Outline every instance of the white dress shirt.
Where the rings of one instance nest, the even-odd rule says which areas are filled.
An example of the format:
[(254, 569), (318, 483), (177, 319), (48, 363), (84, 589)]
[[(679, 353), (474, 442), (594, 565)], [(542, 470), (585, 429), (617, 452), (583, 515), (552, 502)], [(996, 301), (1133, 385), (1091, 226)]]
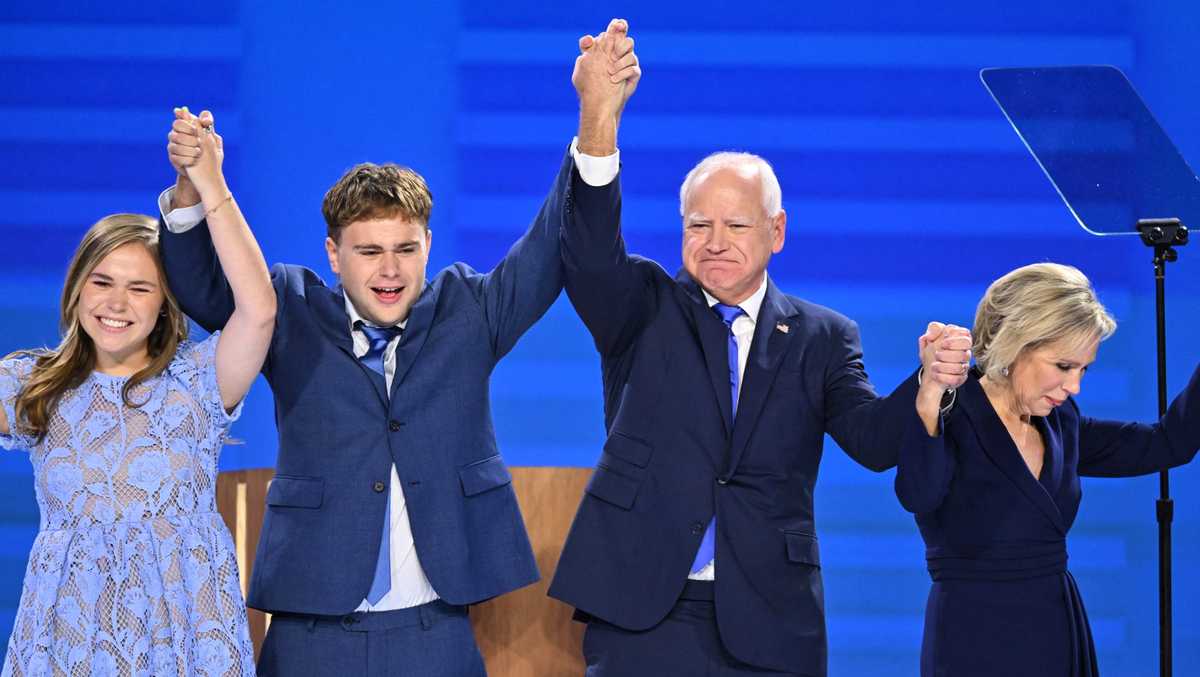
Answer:
[[(434, 590), (421, 566), (413, 537), (404, 494), (395, 464), (390, 469), (389, 507), (390, 523), (390, 567), (391, 587), (378, 604), (370, 605), (365, 598), (355, 611), (385, 611), (413, 607), (438, 599), (438, 595)], [(348, 297), (344, 295), (345, 308), (348, 316), (355, 357), (360, 358), (368, 352), (370, 343), (364, 332), (355, 327), (358, 322), (363, 320)], [(396, 366), (395, 352), (401, 337), (397, 336), (388, 343), (383, 355), (383, 365), (386, 390), (390, 393)], [(396, 325), (403, 329), (407, 323), (407, 319)]]
[[(737, 361), (738, 367), (738, 390), (739, 396), (743, 385), (745, 368), (749, 355), (759, 311), (765, 296), (767, 285), (767, 277), (764, 273), (762, 282), (757, 290), (748, 298), (737, 306), (745, 312), (733, 321), (731, 329), (737, 341), (738, 351)], [(710, 581), (715, 579), (715, 559), (696, 573), (689, 574), (689, 579)], [(705, 290), (701, 289), (710, 308), (720, 302)]]

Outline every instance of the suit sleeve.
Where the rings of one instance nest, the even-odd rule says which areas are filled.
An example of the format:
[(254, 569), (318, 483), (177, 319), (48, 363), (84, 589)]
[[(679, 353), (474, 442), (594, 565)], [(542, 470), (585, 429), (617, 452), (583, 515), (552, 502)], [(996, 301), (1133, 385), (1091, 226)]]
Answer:
[(497, 359), (508, 353), (520, 338), (551, 306), (562, 289), (562, 276), (558, 234), (567, 204), (564, 186), (569, 176), (571, 162), (568, 156), (560, 169), (558, 177), (529, 228), (512, 246), (500, 262), (489, 272), (475, 278), (491, 335), (493, 353)]
[[(169, 287), (186, 315), (211, 334), (223, 329), (233, 312), (235, 304), (231, 288), (224, 274), (210, 237), (206, 221), (181, 232), (172, 232), (160, 218), (160, 251)], [(261, 371), (269, 376), (274, 363), (274, 357), (285, 333), (279, 330), (285, 313), (287, 267), (282, 264), (275, 264), (270, 271), (273, 286), (277, 295), (276, 330), (272, 337), (271, 345)]]
[(830, 339), (830, 356), (825, 377), (825, 429), (848, 455), (862, 465), (878, 472), (896, 466), (898, 457), (898, 441), (904, 433), (907, 422), (914, 414), (917, 388), (915, 372), (886, 397), (880, 398), (869, 381), (864, 367), (860, 337), (857, 325), (852, 321), (844, 320), (832, 326)]
[(565, 288), (572, 305), (591, 334), (601, 356), (614, 356), (624, 353), (644, 327), (654, 310), (655, 296), (652, 289), (652, 277), (647, 266), (638, 265), (627, 253), (621, 230), (621, 207), (620, 174), (606, 186), (594, 187), (587, 184), (572, 167), (566, 187), (569, 202), (561, 230), (561, 254), (564, 265)]
[[(1175, 398), (1162, 418), (1154, 424), (1108, 421), (1079, 416), (1079, 472), (1080, 476), (1121, 477), (1142, 475), (1185, 464), (1191, 461), (1200, 446), (1200, 367), (1197, 367), (1184, 391)], [(1069, 404), (1078, 412), (1078, 408), (1073, 399)]]
[(210, 237), (206, 221), (181, 233), (173, 233), (160, 218), (160, 250), (168, 284), (185, 314), (210, 333), (217, 331), (224, 327), (234, 310), (234, 300), (231, 288), (222, 270)]

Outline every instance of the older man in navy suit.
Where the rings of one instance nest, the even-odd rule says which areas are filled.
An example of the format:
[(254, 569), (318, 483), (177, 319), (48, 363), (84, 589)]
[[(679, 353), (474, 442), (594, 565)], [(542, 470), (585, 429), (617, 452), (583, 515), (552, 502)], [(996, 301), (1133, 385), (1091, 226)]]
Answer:
[(589, 136), (574, 185), (574, 202), (582, 212), (608, 217), (564, 221), (562, 239), (567, 292), (601, 354), (607, 440), (575, 519), (550, 590), (588, 620), (583, 649), (590, 677), (730, 675), (826, 675), (826, 643), (820, 561), (811, 497), (826, 432), (857, 462), (879, 472), (897, 464), (896, 441), (915, 411), (916, 398), (937, 398), (964, 379), (968, 354), (960, 330), (933, 326), (922, 352), (924, 386), (916, 373), (886, 398), (879, 397), (865, 376), (857, 325), (834, 311), (780, 292), (765, 271), (770, 257), (784, 247), (786, 222), (778, 181), (767, 161), (741, 152), (710, 155), (688, 174), (681, 189), (683, 271), (672, 278), (657, 263), (626, 253), (619, 226), (620, 199), (615, 124), (638, 78), (615, 84), (608, 74), (625, 66), (631, 45), (622, 22), (615, 22), (603, 36), (582, 38), (574, 79), (581, 101), (607, 100), (604, 117), (580, 122), (604, 131)]
[[(466, 614), (467, 606), (534, 582), (539, 577), (507, 469), (496, 447), (489, 403), (489, 376), (498, 361), (548, 308), (561, 290), (560, 228), (578, 218), (591, 222), (613, 217), (609, 211), (587, 212), (573, 204), (575, 161), (567, 153), (555, 183), (532, 225), (493, 270), (484, 274), (458, 263), (426, 282), (426, 266), (432, 241), (430, 192), (417, 172), (394, 165), (360, 165), (347, 172), (325, 196), (326, 253), (340, 284), (329, 288), (317, 273), (299, 266), (277, 265), (271, 270), (278, 301), (276, 331), (263, 371), (274, 393), (279, 440), (277, 471), (270, 490), (248, 598), (249, 605), (275, 614), (259, 660), (259, 675), (409, 675), (459, 677), (485, 674)], [(169, 281), (184, 310), (207, 330), (221, 327), (233, 308), (229, 287), (220, 271), (195, 193), (184, 175), (160, 200), (164, 216), (162, 251)], [(176, 122), (168, 149), (174, 156), (188, 157), (195, 126), (185, 117)], [(580, 126), (579, 144), (594, 145), (590, 129)], [(584, 99), (580, 118), (595, 117)]]

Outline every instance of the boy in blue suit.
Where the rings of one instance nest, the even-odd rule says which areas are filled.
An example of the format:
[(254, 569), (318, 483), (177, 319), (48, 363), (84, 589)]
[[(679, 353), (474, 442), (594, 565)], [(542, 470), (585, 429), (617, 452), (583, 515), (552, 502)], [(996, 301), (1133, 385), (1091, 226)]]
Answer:
[[(466, 607), (534, 582), (539, 577), (507, 469), (496, 447), (489, 403), (489, 377), (497, 362), (550, 306), (562, 288), (559, 229), (570, 221), (610, 218), (609, 212), (581, 210), (572, 201), (574, 162), (569, 153), (533, 224), (492, 271), (483, 274), (460, 262), (426, 281), (425, 270), (433, 237), (428, 225), (433, 198), (420, 175), (397, 165), (362, 164), (351, 169), (326, 194), (322, 209), (327, 225), (326, 254), (341, 283), (331, 288), (314, 271), (282, 263), (271, 270), (278, 303), (276, 331), (263, 371), (274, 393), (279, 441), (278, 459), (249, 590), (248, 605), (274, 614), (259, 660), (259, 675), (412, 675), (457, 677), (486, 674), (466, 616)], [(164, 264), (184, 311), (207, 330), (221, 326), (233, 307), (229, 289), (216, 259), (192, 189), (183, 175), (160, 199)], [(172, 131), (169, 150), (181, 152), (192, 143), (186, 119)], [(580, 143), (589, 144), (589, 131), (580, 125)], [(592, 117), (584, 100), (580, 118)]]

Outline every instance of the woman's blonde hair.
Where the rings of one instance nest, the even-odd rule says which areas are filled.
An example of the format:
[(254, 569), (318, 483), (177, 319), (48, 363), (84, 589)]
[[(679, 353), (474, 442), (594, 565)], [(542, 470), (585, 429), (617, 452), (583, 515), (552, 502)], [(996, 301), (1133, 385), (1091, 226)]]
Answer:
[(163, 307), (148, 338), (149, 364), (129, 378), (122, 390), (122, 397), (127, 407), (141, 406), (131, 400), (131, 393), (136, 386), (160, 374), (172, 360), (178, 345), (188, 334), (187, 320), (167, 285), (160, 258), (157, 221), (149, 216), (136, 214), (115, 214), (97, 221), (85, 234), (68, 267), (60, 303), (60, 324), (61, 340), (57, 348), (32, 351), (21, 351), (12, 355), (33, 355), (36, 359), (33, 370), (16, 398), (14, 427), (41, 440), (48, 430), (51, 414), (66, 391), (82, 384), (95, 368), (96, 358), (93, 342), (79, 323), (77, 311), (83, 285), (95, 267), (111, 252), (127, 244), (135, 243), (144, 246), (154, 260), (164, 297)]
[(978, 306), (973, 331), (974, 341), (973, 352), (978, 366), (989, 379), (1002, 381), (1007, 379), (1009, 369), (1024, 352), (1058, 341), (1076, 342), (1080, 345), (1095, 340), (1105, 340), (1116, 330), (1116, 322), (1098, 299), (1087, 277), (1078, 268), (1054, 263), (1037, 263), (1013, 270), (991, 284)]

